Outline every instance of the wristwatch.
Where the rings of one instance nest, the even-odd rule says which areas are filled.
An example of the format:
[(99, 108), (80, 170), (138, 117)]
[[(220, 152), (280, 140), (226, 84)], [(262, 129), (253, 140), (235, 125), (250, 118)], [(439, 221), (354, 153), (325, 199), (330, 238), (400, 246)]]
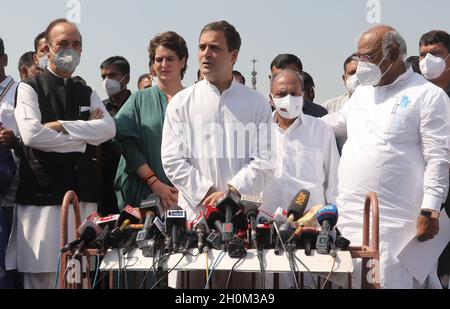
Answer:
[(422, 216), (433, 219), (439, 219), (439, 217), (440, 213), (436, 211), (428, 210), (421, 210), (421, 216)]

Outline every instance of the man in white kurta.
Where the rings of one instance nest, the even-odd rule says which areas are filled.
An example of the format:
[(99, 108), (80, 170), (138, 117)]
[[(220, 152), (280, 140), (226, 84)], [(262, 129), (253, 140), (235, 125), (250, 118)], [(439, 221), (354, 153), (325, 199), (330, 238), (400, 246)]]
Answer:
[[(310, 192), (310, 196), (307, 210), (316, 205), (323, 205), (336, 202), (338, 181), (337, 172), (340, 159), (333, 130), (322, 120), (303, 114), (303, 107), (304, 103), (303, 96), (302, 77), (296, 71), (284, 70), (277, 73), (272, 77), (271, 96), (272, 105), (275, 109), (273, 116), (273, 142), (272, 146), (276, 152), (276, 167), (273, 180), (267, 186), (263, 193), (263, 204), (260, 209), (260, 216), (269, 217), (279, 208), (287, 210), (293, 199), (299, 191), (305, 189)], [(279, 287), (283, 289), (293, 288), (295, 284), (291, 273), (280, 273), (279, 278)], [(266, 286), (273, 286), (273, 275), (269, 273), (266, 277)], [(313, 283), (307, 275), (305, 284), (313, 287)]]
[[(232, 25), (224, 21), (209, 24), (202, 29), (199, 45), (199, 56), (200, 68), (205, 80), (177, 94), (172, 100), (167, 109), (162, 141), (162, 161), (167, 177), (179, 191), (179, 205), (187, 211), (188, 219), (193, 219), (194, 215), (204, 211), (206, 206), (212, 204), (227, 191), (231, 190), (241, 194), (256, 194), (262, 192), (273, 171), (270, 160), (270, 141), (266, 133), (270, 130), (271, 110), (268, 101), (260, 94), (233, 80), (232, 71), (238, 56), (241, 41), (239, 35)], [(196, 287), (200, 287), (204, 277), (202, 273), (194, 283)], [(225, 281), (215, 278), (215, 283), (221, 288), (225, 288)]]
[[(347, 132), (348, 140), (344, 147), (339, 170), (339, 195), (337, 201), (340, 213), (338, 225), (344, 236), (350, 239), (355, 246), (362, 244), (362, 225), (364, 200), (367, 193), (372, 190), (378, 194), (380, 211), (380, 261), (381, 287), (386, 288), (415, 288), (420, 287), (411, 274), (402, 266), (397, 257), (399, 253), (410, 240), (417, 236), (419, 240), (425, 241), (435, 237), (437, 220), (421, 216), (421, 210), (434, 214), (439, 211), (447, 193), (449, 161), (448, 136), (449, 138), (450, 102), (444, 92), (405, 66), (406, 45), (401, 37), (392, 27), (378, 26), (363, 34), (358, 45), (358, 55), (361, 59), (357, 73), (362, 86), (358, 87), (351, 99), (342, 110), (324, 118), (332, 125), (336, 134), (341, 135)], [(374, 65), (379, 71), (375, 76), (366, 69)]]
[[(262, 210), (269, 214), (273, 214), (278, 207), (287, 209), (295, 196), (300, 190), (305, 189), (311, 193), (308, 205), (308, 209), (316, 205), (336, 202), (338, 181), (337, 172), (340, 159), (333, 130), (325, 123), (319, 119), (303, 114), (300, 108), (299, 112), (290, 115), (277, 111), (273, 115), (274, 143), (273, 147), (277, 153), (275, 176), (264, 192)], [(272, 100), (284, 99), (289, 93), (295, 92), (301, 98), (302, 92), (300, 76), (295, 76), (296, 72), (288, 71), (283, 71), (272, 78)], [(273, 101), (274, 107), (279, 110)]]
[[(205, 46), (206, 52), (201, 49), (201, 65), (204, 57), (209, 63), (202, 66), (204, 80), (176, 95), (168, 106), (163, 132), (162, 149), (162, 160), (165, 171), (169, 179), (180, 192), (179, 205), (186, 209), (189, 218), (205, 209), (201, 204), (213, 192), (227, 191), (230, 186), (242, 194), (255, 194), (263, 190), (273, 170), (270, 161), (270, 141), (266, 133), (270, 130), (271, 116), (270, 105), (261, 94), (234, 81), (232, 77), (232, 68), (238, 53), (238, 49), (229, 52), (223, 31), (209, 30), (201, 33), (206, 45), (223, 44), (223, 53), (227, 54), (228, 60), (218, 59), (222, 56), (212, 56), (211, 47)], [(229, 72), (216, 74), (216, 68), (211, 68), (213, 61), (215, 66), (226, 66)], [(203, 34), (211, 34), (210, 38)], [(226, 87), (221, 84), (225, 80)]]
[[(58, 121), (50, 123), (42, 123), (43, 116), (40, 108), (41, 102), (35, 89), (28, 84), (22, 83), (18, 86), (17, 99), (17, 105), (14, 113), (20, 135), (25, 146), (31, 149), (47, 153), (70, 154), (85, 153), (87, 145), (99, 145), (115, 136), (115, 125), (97, 94), (93, 91), (90, 96), (90, 106), (80, 107), (80, 113), (90, 113), (89, 121), (80, 120), (70, 121)], [(57, 271), (58, 253), (60, 249), (59, 237), (61, 205), (20, 205), (16, 207), (13, 229), (7, 253), (7, 269), (16, 269), (24, 273), (24, 287), (45, 289), (53, 287), (55, 271)], [(66, 57), (66, 64), (69, 63), (74, 70), (76, 65), (72, 62), (74, 58), (73, 53), (81, 53), (81, 37), (76, 26), (66, 21), (61, 21), (54, 24), (48, 33), (50, 38), (49, 45), (54, 51), (49, 58), (49, 66), (42, 74), (44, 82), (51, 87), (57, 81), (67, 83), (73, 71), (68, 68), (64, 68), (56, 60), (64, 43), (71, 49), (72, 57)], [(82, 221), (90, 212), (98, 210), (96, 203), (86, 202), (80, 204)], [(74, 222), (69, 215), (69, 224)], [(74, 230), (69, 226), (69, 233)], [(55, 175), (47, 175), (51, 179)]]

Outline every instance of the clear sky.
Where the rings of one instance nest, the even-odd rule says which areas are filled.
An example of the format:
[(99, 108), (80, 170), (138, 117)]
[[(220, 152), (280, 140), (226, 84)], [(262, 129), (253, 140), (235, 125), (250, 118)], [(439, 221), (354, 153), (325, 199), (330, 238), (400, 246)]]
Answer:
[(148, 55), (147, 48), (150, 40), (155, 34), (170, 30), (175, 31), (186, 39), (190, 51), (189, 68), (183, 83), (187, 87), (194, 83), (198, 66), (197, 61), (197, 46), (200, 29), (208, 22), (225, 19), (234, 25), (241, 34), (243, 45), (235, 68), (245, 74), (247, 85), (251, 84), (252, 59), (257, 58), (258, 90), (267, 96), (269, 89), (268, 75), (270, 63), (275, 56), (281, 53), (294, 53), (300, 57), (306, 71), (312, 75), (316, 84), (316, 102), (320, 103), (329, 98), (346, 93), (341, 78), (345, 58), (356, 50), (358, 35), (377, 23), (393, 25), (407, 40), (409, 55), (418, 55), (418, 40), (424, 32), (435, 29), (450, 31), (450, 0), (341, 0), (337, 1), (325, 0), (272, 0), (170, 0), (42, 0), (38, 1), (24, 0), (2, 1), (0, 13), (0, 37), (4, 38), (6, 51), (10, 61), (6, 72), (18, 80), (17, 62), (24, 52), (33, 50), (33, 38), (45, 28), (52, 19), (63, 17), (75, 19), (83, 36), (83, 48), (82, 61), (75, 74), (83, 77), (104, 98), (106, 93), (102, 90), (99, 68), (100, 63), (110, 56), (119, 55), (126, 57), (131, 62), (132, 78), (129, 89), (135, 91), (138, 76), (148, 71)]

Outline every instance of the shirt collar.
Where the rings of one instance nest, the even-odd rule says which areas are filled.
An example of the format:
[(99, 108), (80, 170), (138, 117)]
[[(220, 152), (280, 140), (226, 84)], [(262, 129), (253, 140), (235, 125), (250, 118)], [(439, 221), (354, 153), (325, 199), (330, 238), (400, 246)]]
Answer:
[(374, 88), (385, 89), (393, 87), (396, 87), (397, 85), (398, 84), (404, 81), (409, 79), (414, 73), (412, 68), (411, 66), (405, 70), (407, 71), (402, 74), (392, 83), (391, 84), (378, 87), (376, 87)]
[[(207, 87), (208, 88), (220, 95), (220, 93), (217, 87), (209, 82), (206, 78), (200, 83), (204, 83)], [(235, 88), (237, 84), (240, 84), (233, 79), (231, 84), (229, 88), (223, 91), (222, 95), (223, 95), (231, 91)]]
[(58, 78), (65, 80), (69, 79), (68, 78), (64, 78), (60, 76), (56, 73), (51, 70), (49, 66), (48, 65), (46, 69), (53, 75)]
[(273, 113), (273, 123), (277, 124), (276, 126), (280, 133), (285, 134), (294, 130), (302, 126), (303, 124), (304, 123), (302, 118), (304, 115), (303, 113), (296, 119), (286, 131), (283, 129), (279, 127), (277, 119), (277, 113), (275, 110)]

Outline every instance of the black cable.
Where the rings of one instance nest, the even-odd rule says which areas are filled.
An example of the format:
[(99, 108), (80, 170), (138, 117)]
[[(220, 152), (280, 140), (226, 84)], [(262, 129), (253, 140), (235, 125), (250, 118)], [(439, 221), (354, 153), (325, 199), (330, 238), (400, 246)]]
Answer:
[[(103, 273), (97, 281), (97, 284), (103, 280), (109, 273), (112, 269), (113, 271), (114, 266), (120, 262), (118, 261), (114, 263), (108, 268), (101, 271), (103, 272)], [(138, 261), (139, 261), (137, 257), (132, 257), (128, 258), (124, 258), (127, 259), (132, 259), (132, 258), (136, 259), (136, 261), (132, 266), (136, 265)], [(101, 264), (101, 262), (99, 265), (100, 268)], [(128, 262), (127, 265), (128, 267)]]
[[(169, 254), (164, 254), (159, 257), (150, 267), (146, 273), (142, 281), (141, 282), (139, 289), (142, 289), (146, 279), (148, 275), (152, 269), (153, 267), (155, 273), (157, 270), (155, 266), (161, 259), (167, 258), (174, 254), (175, 253), (167, 253)], [(155, 279), (156, 277), (156, 272), (155, 274)]]
[(294, 282), (296, 289), (299, 289), (299, 286), (297, 280), (295, 269), (295, 264), (293, 261), (293, 254), (292, 250), (290, 246), (288, 246), (288, 251), (285, 252), (288, 254), (288, 258), (289, 264), (292, 274)]
[(120, 254), (119, 249), (117, 249), (118, 259), (119, 265), (118, 274), (118, 278), (117, 285), (118, 283), (117, 289), (120, 289), (120, 283), (121, 285), (120, 279), (122, 270), (122, 266)]
[[(121, 267), (121, 273), (122, 271), (124, 275), (125, 285), (125, 289), (129, 290), (128, 286), (128, 282), (127, 271), (126, 266), (127, 268), (127, 264), (126, 263), (123, 267), (119, 266), (120, 269)], [(121, 261), (123, 256), (120, 249), (117, 249), (118, 256), (120, 261)], [(119, 261), (119, 265), (121, 265), (121, 264)]]
[[(314, 277), (312, 273), (308, 267), (294, 254), (295, 255), (293, 255), (296, 260), (307, 270), (307, 272), (311, 277), (311, 279), (313, 283), (317, 290), (318, 288), (318, 284), (314, 279)], [(296, 265), (295, 261), (294, 262)]]
[(334, 271), (334, 267), (336, 263), (337, 257), (336, 248), (334, 242), (331, 242), (330, 257), (331, 255), (333, 259), (333, 263), (332, 268), (328, 275), (325, 279), (325, 281), (321, 289), (324, 289), (325, 285), (328, 283), (330, 278)]
[(257, 249), (257, 255), (259, 262), (260, 266), (261, 284), (262, 289), (265, 290), (265, 267), (263, 259), (262, 250)]
[(181, 262), (185, 257), (187, 255), (183, 254), (179, 261), (175, 264), (175, 266), (162, 277), (150, 288), (152, 290), (164, 279), (169, 276), (169, 275)]
[(275, 229), (277, 236), (279, 239), (284, 251), (287, 256), (294, 281), (294, 283), (296, 287), (296, 289), (299, 289), (294, 267), (293, 266), (293, 260), (291, 256), (292, 254), (292, 249), (289, 243), (287, 247), (286, 249), (286, 247), (283, 240), (281, 236), (278, 228), (276, 223), (275, 223), (272, 225), (276, 228)]
[[(169, 271), (153, 285), (150, 289), (154, 289), (162, 280), (169, 276), (169, 275), (181, 262), (187, 255), (194, 257), (196, 257), (200, 256), (201, 253), (199, 251), (199, 253), (195, 255), (188, 252), (184, 253), (183, 253), (181, 258), (170, 271)], [(168, 256), (168, 257), (171, 255), (175, 254), (173, 253)], [(156, 263), (155, 261), (154, 265)]]
[(229, 273), (225, 289), (227, 290), (229, 287), (229, 285), (233, 271), (235, 270), (239, 262), (243, 261), (246, 256), (247, 256), (247, 252), (244, 252), (243, 254), (237, 261), (233, 266)]

